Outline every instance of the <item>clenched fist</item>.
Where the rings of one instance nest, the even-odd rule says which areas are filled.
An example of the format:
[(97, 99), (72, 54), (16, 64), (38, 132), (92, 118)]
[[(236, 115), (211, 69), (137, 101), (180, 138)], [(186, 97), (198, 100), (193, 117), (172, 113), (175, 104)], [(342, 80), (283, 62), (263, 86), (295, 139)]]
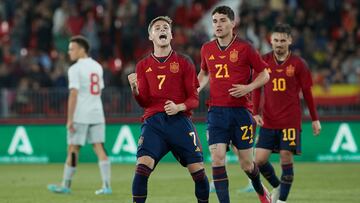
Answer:
[(137, 82), (137, 75), (136, 73), (132, 73), (128, 75), (128, 79), (132, 92), (137, 95), (139, 94)]

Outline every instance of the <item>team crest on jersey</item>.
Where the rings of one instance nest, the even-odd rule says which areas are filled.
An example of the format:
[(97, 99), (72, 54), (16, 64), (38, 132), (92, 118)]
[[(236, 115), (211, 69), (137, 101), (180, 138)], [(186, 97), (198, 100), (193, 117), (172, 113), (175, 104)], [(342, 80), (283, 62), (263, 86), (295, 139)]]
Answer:
[(238, 60), (238, 51), (236, 50), (234, 50), (230, 52), (230, 61), (233, 62), (237, 62)]
[(174, 63), (170, 63), (170, 70), (172, 73), (176, 73), (179, 72), (179, 63), (173, 62)]
[(286, 74), (289, 78), (290, 77), (294, 76), (295, 72), (295, 67), (292, 65), (290, 65), (286, 67)]

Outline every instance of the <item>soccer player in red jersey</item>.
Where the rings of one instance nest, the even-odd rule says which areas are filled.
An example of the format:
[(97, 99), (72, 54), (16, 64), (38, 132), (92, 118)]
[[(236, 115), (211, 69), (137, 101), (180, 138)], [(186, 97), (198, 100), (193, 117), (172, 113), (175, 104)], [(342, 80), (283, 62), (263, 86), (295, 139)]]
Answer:
[(164, 156), (170, 151), (184, 167), (187, 167), (195, 183), (195, 194), (198, 202), (208, 202), (209, 194), (209, 183), (204, 168), (202, 150), (198, 137), (190, 118), (191, 110), (197, 107), (199, 103), (198, 93), (197, 89), (199, 85), (196, 75), (195, 66), (189, 58), (172, 50), (170, 43), (172, 39), (171, 26), (172, 21), (169, 17), (163, 16), (159, 16), (151, 21), (148, 28), (149, 38), (153, 43), (154, 47), (154, 52), (137, 63), (136, 68), (136, 73), (129, 74), (128, 78), (132, 91), (139, 105), (145, 109), (141, 134), (137, 154), (137, 164), (132, 186), (133, 202), (138, 203), (145, 202), (147, 195), (147, 184), (150, 174), (161, 159)]
[[(284, 24), (279, 24), (275, 26), (271, 35), (271, 40), (273, 51), (263, 56), (263, 58), (269, 65), (270, 82), (264, 85), (263, 89), (264, 105), (262, 109), (262, 116), (260, 116), (259, 107), (261, 95), (261, 88), (255, 90), (253, 95), (254, 101), (254, 108), (253, 110), (254, 118), (259, 126), (261, 126), (258, 142), (256, 145), (256, 161), (262, 174), (274, 188), (271, 200), (275, 203), (281, 203), (285, 202), (288, 196), (294, 175), (293, 168), (293, 154), (298, 155), (301, 151), (300, 132), (301, 134), (301, 104), (299, 94), (301, 90), (311, 115), (313, 132), (315, 136), (319, 135), (321, 127), (315, 107), (311, 90), (312, 82), (311, 74), (306, 63), (302, 58), (291, 53), (289, 47), (292, 42), (290, 25)], [(281, 181), (277, 177), (272, 166), (268, 161), (272, 152), (279, 152), (281, 161), (282, 170)]]
[[(259, 169), (253, 161), (254, 128), (252, 116), (248, 109), (251, 105), (249, 92), (265, 84), (269, 80), (269, 75), (265, 69), (267, 65), (249, 42), (241, 39), (232, 33), (235, 25), (234, 18), (234, 13), (232, 9), (226, 6), (218, 6), (212, 13), (212, 23), (216, 39), (204, 44), (201, 50), (201, 69), (198, 75), (200, 86), (199, 91), (210, 81), (210, 97), (208, 102), (209, 106), (207, 121), (209, 137), (208, 140), (212, 161), (213, 180), (219, 202), (224, 203), (230, 202), (228, 186), (229, 183), (225, 165), (225, 159), (228, 146), (231, 143), (237, 149), (241, 167), (251, 180), (261, 202), (270, 203), (270, 198), (266, 190), (262, 185), (260, 180)], [(252, 74), (253, 70), (259, 75), (252, 81)]]

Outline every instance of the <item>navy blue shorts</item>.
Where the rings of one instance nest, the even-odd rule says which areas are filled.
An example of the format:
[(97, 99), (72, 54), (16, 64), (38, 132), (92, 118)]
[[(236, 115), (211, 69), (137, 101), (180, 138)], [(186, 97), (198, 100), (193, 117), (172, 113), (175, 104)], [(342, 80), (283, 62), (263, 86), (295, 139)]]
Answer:
[(301, 133), (299, 129), (292, 128), (284, 129), (269, 129), (261, 127), (259, 133), (259, 137), (256, 144), (256, 148), (262, 148), (271, 150), (276, 153), (277, 153), (281, 150), (285, 150), (293, 152), (293, 154), (297, 155), (301, 154)]
[(141, 128), (141, 135), (139, 139), (138, 146), (137, 157), (145, 156), (149, 156), (154, 159), (156, 165), (170, 150), (175, 157), (184, 167), (193, 163), (203, 162), (202, 148), (196, 131), (191, 121), (188, 117), (181, 113), (175, 115), (169, 116), (165, 113), (158, 113), (145, 120)]
[(255, 127), (252, 116), (249, 111), (245, 108), (241, 107), (215, 107), (213, 106), (209, 108), (207, 121), (208, 127), (208, 134), (209, 132), (208, 141), (209, 145), (220, 143), (230, 144), (230, 142), (238, 149), (248, 149), (253, 147), (254, 139), (253, 134), (254, 136)]

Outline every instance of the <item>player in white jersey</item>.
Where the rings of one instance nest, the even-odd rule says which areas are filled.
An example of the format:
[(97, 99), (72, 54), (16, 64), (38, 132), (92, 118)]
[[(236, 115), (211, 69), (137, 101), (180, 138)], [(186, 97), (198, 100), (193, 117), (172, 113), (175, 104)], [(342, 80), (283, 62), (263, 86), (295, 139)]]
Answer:
[(67, 129), (67, 138), (68, 150), (67, 157), (64, 169), (62, 185), (48, 185), (49, 190), (56, 193), (70, 193), (70, 189), (72, 177), (75, 172), (79, 153), (81, 146), (85, 145), (85, 142), (92, 144), (99, 161), (100, 172), (103, 184), (102, 188), (96, 191), (95, 194), (111, 194), (112, 192), (110, 185), (110, 163), (103, 146), (105, 139), (105, 121), (103, 107), (101, 99), (101, 92), (104, 87), (103, 72), (101, 65), (87, 55), (90, 48), (88, 41), (83, 36), (76, 36), (71, 38), (68, 52), (71, 60), (76, 62), (70, 68), (68, 72), (70, 94), (68, 100)]

